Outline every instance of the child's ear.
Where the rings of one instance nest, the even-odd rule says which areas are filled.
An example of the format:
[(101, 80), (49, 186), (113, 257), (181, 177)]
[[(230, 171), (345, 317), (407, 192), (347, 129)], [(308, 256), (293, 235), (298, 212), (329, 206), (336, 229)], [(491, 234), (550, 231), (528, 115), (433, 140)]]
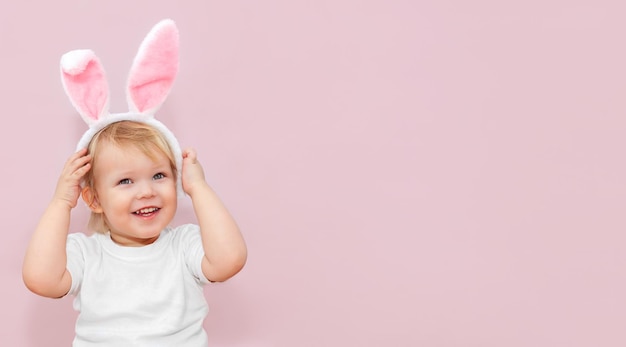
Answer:
[(89, 187), (84, 187), (82, 190), (81, 194), (83, 199), (91, 210), (95, 213), (102, 213), (102, 209), (99, 203), (96, 195), (93, 190)]

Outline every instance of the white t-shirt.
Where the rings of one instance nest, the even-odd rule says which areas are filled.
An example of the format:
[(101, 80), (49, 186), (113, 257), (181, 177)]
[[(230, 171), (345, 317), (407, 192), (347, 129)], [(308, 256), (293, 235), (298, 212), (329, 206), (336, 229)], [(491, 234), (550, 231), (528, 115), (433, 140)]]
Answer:
[(73, 346), (77, 347), (92, 346), (157, 346), (197, 347), (209, 345), (202, 325), (209, 309), (203, 294), (203, 285), (209, 282), (202, 273), (201, 262), (204, 255), (198, 225), (188, 224), (178, 227), (165, 229), (154, 243), (143, 247), (123, 247), (113, 242), (108, 234), (96, 233), (90, 236), (80, 233), (69, 233), (67, 243), (67, 268), (73, 278), (69, 294), (75, 296), (74, 308), (80, 312), (76, 324), (76, 335)]

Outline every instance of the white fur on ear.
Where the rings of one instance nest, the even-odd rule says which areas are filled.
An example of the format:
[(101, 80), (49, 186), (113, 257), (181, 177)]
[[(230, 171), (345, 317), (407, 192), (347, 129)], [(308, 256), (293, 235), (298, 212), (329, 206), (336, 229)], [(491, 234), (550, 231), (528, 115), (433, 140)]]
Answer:
[(178, 72), (179, 33), (173, 20), (165, 19), (156, 24), (142, 42), (131, 67), (127, 84), (127, 98), (130, 111), (153, 114), (165, 100), (171, 89)]
[(103, 117), (108, 114), (109, 100), (109, 90), (104, 70), (99, 60), (93, 51), (84, 49), (82, 50), (73, 50), (63, 55), (61, 59), (61, 76), (64, 89), (70, 100), (85, 122), (89, 125), (94, 123)]

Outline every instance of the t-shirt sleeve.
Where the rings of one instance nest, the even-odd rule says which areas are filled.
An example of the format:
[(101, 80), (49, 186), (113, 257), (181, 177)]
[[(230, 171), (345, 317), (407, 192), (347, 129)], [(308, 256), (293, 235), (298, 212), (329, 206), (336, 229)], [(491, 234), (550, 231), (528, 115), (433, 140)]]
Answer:
[(204, 284), (210, 283), (210, 280), (206, 278), (202, 270), (202, 263), (204, 256), (204, 251), (199, 226), (194, 224), (187, 224), (181, 226), (179, 231), (185, 259), (187, 267), (191, 273), (199, 283)]
[(72, 281), (70, 289), (68, 293), (70, 295), (75, 295), (79, 292), (83, 277), (85, 261), (84, 254), (84, 247), (86, 239), (86, 235), (79, 233), (73, 233), (68, 235), (66, 244), (67, 264), (67, 269), (71, 276)]

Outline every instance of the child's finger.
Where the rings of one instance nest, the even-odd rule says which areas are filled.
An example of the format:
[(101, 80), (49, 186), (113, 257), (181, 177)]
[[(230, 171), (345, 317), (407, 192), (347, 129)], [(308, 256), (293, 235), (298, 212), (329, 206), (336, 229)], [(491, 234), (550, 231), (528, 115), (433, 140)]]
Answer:
[(91, 168), (91, 164), (90, 163), (86, 163), (78, 168), (78, 169), (74, 171), (74, 174), (80, 178), (84, 176), (90, 169)]
[(187, 150), (186, 148), (183, 154), (183, 158), (191, 161), (191, 163), (195, 163), (197, 159), (197, 155), (195, 150), (192, 148), (188, 148)]
[(78, 158), (85, 156), (87, 153), (87, 149), (85, 148), (77, 151), (71, 155), (67, 162), (71, 162), (77, 159)]

